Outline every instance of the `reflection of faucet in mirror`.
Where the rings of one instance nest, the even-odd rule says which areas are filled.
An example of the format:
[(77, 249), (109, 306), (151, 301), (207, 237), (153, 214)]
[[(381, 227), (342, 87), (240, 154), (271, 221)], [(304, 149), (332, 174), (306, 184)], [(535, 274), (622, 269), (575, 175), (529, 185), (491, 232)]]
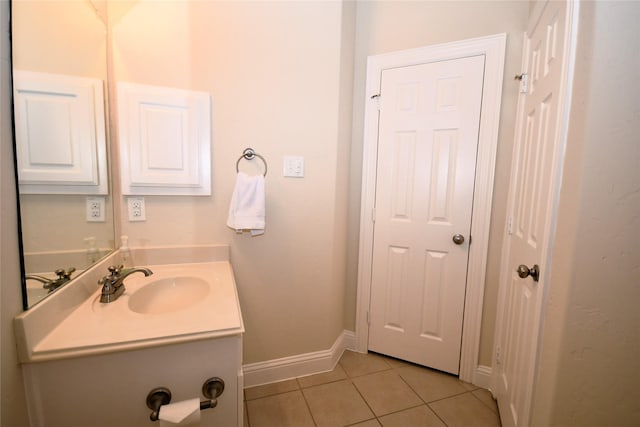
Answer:
[(47, 289), (50, 293), (70, 280), (71, 280), (71, 274), (76, 271), (76, 267), (71, 267), (66, 270), (61, 268), (56, 270), (55, 273), (58, 277), (55, 279), (50, 279), (43, 276), (37, 275), (26, 275), (25, 278), (27, 280), (35, 280), (43, 283), (43, 288)]
[(101, 278), (97, 283), (102, 286), (102, 291), (100, 299), (100, 303), (109, 303), (115, 301), (121, 296), (125, 289), (124, 284), (124, 279), (130, 275), (137, 272), (142, 272), (146, 277), (154, 273), (151, 270), (143, 267), (123, 269), (123, 265), (117, 266), (108, 266), (110, 274)]

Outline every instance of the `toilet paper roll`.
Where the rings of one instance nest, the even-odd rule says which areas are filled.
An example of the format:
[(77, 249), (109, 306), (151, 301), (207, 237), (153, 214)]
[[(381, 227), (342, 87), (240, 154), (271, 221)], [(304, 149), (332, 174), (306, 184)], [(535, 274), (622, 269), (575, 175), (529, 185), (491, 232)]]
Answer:
[(195, 398), (160, 406), (159, 417), (160, 427), (183, 426), (196, 426), (200, 425), (200, 402), (199, 398)]

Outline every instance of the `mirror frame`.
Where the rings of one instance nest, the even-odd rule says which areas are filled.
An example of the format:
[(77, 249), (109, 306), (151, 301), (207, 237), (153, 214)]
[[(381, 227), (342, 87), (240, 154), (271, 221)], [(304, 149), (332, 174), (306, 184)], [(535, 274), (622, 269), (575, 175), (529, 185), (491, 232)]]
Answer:
[(17, 230), (19, 258), (20, 274), (23, 310), (28, 310), (29, 307), (28, 300), (26, 280), (26, 271), (24, 255), (23, 233), (22, 228), (22, 219), (18, 179), (18, 165), (16, 139), (15, 109), (14, 100), (13, 62), (13, 0), (9, 0), (9, 14), (8, 18), (9, 32), (9, 80), (11, 123), (12, 148), (13, 152), (14, 181), (17, 216)]

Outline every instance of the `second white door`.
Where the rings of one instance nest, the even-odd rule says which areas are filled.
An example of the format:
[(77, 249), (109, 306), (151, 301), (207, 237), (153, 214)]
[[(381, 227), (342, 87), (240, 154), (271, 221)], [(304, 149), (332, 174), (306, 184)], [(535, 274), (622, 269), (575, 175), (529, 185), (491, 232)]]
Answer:
[(459, 373), (460, 353), (472, 209), (484, 71), (484, 55), (383, 70), (381, 80), (374, 236), (368, 346), (371, 350), (455, 374)]

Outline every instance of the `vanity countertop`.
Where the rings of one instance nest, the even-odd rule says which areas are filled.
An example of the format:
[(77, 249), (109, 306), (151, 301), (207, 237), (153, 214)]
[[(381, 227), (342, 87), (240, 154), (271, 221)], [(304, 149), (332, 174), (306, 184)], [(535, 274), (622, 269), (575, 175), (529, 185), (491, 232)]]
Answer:
[[(55, 324), (45, 330), (37, 324), (43, 321), (41, 313), (36, 311), (48, 307), (39, 305), (17, 317), (15, 321), (20, 361), (24, 363), (35, 362), (131, 350), (163, 345), (242, 334), (244, 329), (232, 266), (228, 260), (217, 260), (208, 262), (144, 265), (155, 273), (147, 277), (139, 273), (133, 274), (125, 279), (125, 293), (112, 303), (100, 303), (100, 287), (95, 285), (88, 297), (78, 303), (62, 303), (65, 313)], [(136, 293), (155, 281), (182, 276), (209, 285), (209, 292), (202, 293), (185, 308), (171, 310), (142, 313), (132, 310), (129, 303)], [(173, 289), (171, 295), (180, 297), (181, 289)], [(50, 299), (60, 298), (64, 301), (65, 296), (62, 292)], [(40, 304), (51, 303), (47, 299)]]

